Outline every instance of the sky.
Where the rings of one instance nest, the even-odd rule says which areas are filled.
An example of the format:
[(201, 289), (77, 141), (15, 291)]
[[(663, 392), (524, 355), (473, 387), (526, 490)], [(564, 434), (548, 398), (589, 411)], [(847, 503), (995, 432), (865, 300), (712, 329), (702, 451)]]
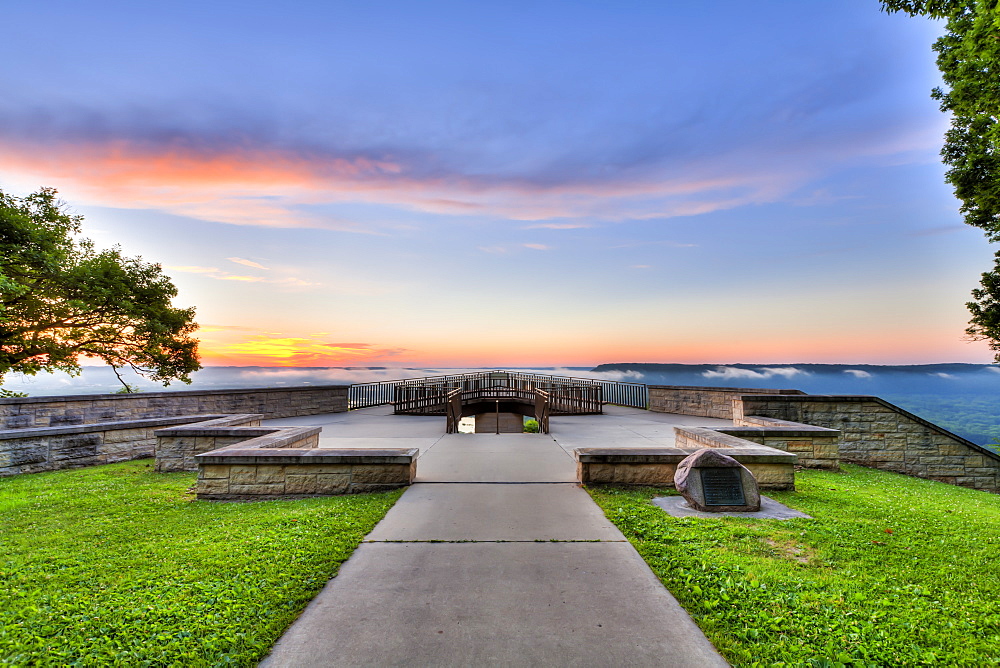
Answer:
[(278, 366), (580, 366), (616, 362), (881, 363), (990, 362), (987, 345), (965, 339), (968, 294), (992, 263), (992, 250), (979, 232), (963, 225), (938, 155), (948, 120), (928, 94), (939, 81), (931, 45), (943, 28), (936, 21), (882, 13), (876, 0), (742, 2), (520, 2), (59, 2), (7, 3), (0, 73), (0, 190), (19, 195), (54, 186), (96, 242), (161, 264), (178, 288), (177, 306), (196, 306), (203, 364)]

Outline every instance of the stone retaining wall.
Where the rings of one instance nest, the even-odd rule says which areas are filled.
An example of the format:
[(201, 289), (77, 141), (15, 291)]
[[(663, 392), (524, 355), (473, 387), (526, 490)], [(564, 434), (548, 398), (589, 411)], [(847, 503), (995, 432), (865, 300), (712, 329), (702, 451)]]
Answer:
[[(686, 448), (579, 448), (575, 450), (578, 481), (583, 484), (611, 484), (664, 487), (674, 487), (673, 480), (677, 465), (685, 458), (703, 446)], [(736, 444), (740, 439), (721, 434), (716, 434), (732, 440), (729, 446), (721, 445), (726, 453), (751, 470), (761, 489), (794, 490), (794, 477), (795, 455), (762, 446), (747, 447)]]
[(834, 396), (812, 395), (771, 397), (759, 395), (746, 395), (734, 401), (734, 421), (754, 422), (757, 416), (810, 424), (839, 430), (841, 434), (839, 444), (840, 460), (987, 491), (1000, 492), (1000, 456), (875, 396)]
[(378, 450), (370, 449), (339, 450), (335, 449), (257, 449), (232, 446), (198, 456), (199, 468), (197, 498), (212, 500), (257, 500), (384, 491), (410, 485), (415, 476), (418, 450), (414, 448)]
[(155, 431), (166, 426), (198, 422), (220, 417), (213, 415), (201, 415), (108, 422), (87, 425), (0, 430), (0, 477), (21, 474), (105, 464), (153, 456), (156, 444)]
[(348, 385), (323, 386), (158, 392), (145, 392), (133, 394), (105, 394), (11, 398), (0, 399), (0, 429), (69, 426), (105, 422), (187, 415), (259, 413), (269, 418), (277, 418), (348, 411)]
[(798, 465), (805, 468), (839, 470), (840, 448), (840, 431), (833, 429), (783, 420), (756, 416), (742, 416), (734, 427), (715, 428), (717, 431), (757, 443), (796, 454), (798, 458)]
[(648, 407), (649, 411), (728, 419), (733, 419), (733, 400), (743, 395), (756, 394), (802, 395), (802, 391), (790, 389), (762, 389), (682, 386), (649, 386), (649, 402)]
[(195, 455), (243, 442), (257, 437), (272, 434), (278, 430), (274, 428), (260, 428), (260, 413), (226, 416), (216, 419), (156, 431), (155, 469), (160, 472), (187, 471), (197, 471), (198, 467)]

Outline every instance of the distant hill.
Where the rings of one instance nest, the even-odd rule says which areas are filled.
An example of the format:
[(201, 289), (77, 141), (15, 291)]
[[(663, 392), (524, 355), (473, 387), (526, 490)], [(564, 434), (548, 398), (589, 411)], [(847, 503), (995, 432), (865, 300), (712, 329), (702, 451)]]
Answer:
[(954, 374), (967, 373), (988, 368), (996, 368), (992, 364), (948, 363), (913, 365), (834, 364), (797, 363), (759, 364), (736, 363), (728, 364), (627, 363), (611, 363), (598, 365), (591, 370), (597, 372), (614, 371), (673, 374), (703, 373), (721, 368), (743, 369), (750, 371), (759, 371), (763, 369), (793, 369), (808, 373), (820, 374), (843, 373), (853, 369), (873, 373), (925, 373), (934, 374), (943, 373)]
[(1000, 366), (984, 364), (950, 363), (912, 365), (832, 364), (702, 364), (614, 363), (600, 365), (591, 370), (608, 378), (659, 385), (740, 387), (748, 388), (797, 389), (811, 394), (866, 395), (878, 396), (977, 443), (985, 445), (1000, 441)]

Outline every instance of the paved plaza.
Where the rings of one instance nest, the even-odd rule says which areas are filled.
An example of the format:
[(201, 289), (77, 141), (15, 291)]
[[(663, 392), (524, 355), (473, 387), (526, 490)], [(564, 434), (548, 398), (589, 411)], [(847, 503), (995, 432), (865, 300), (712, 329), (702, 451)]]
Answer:
[(397, 416), (384, 406), (356, 411), (267, 421), (268, 425), (322, 425), (320, 448), (419, 448), (416, 481), (276, 645), (262, 665), (268, 668), (323, 666), (722, 666), (727, 665), (623, 536), (577, 484), (573, 447), (671, 447), (674, 425), (718, 426), (728, 421), (609, 407), (605, 415), (552, 417), (550, 434), (444, 434), (445, 417)]

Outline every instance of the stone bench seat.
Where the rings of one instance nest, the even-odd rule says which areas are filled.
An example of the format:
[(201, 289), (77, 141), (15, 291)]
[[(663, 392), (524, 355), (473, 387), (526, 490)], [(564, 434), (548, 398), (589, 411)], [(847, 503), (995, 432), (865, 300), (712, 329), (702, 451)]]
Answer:
[(115, 420), (83, 424), (30, 427), (0, 430), (0, 477), (4, 476), (112, 463), (154, 456), (156, 447), (156, 431), (162, 428), (221, 419), (221, 415), (209, 414)]
[(794, 490), (794, 471), (797, 461), (797, 455), (766, 446), (757, 445), (729, 435), (716, 433), (721, 437), (717, 443), (733, 443), (729, 445), (702, 446), (686, 448), (576, 448), (578, 482), (585, 484), (611, 484), (668, 487), (674, 487), (674, 474), (679, 463), (685, 458), (703, 447), (713, 447), (735, 459), (751, 471), (761, 488)]
[(373, 492), (399, 488), (411, 484), (415, 476), (418, 448), (382, 449), (248, 448), (249, 441), (195, 456), (199, 471), (197, 493), (198, 499), (219, 500), (256, 500)]
[(744, 418), (741, 425), (730, 427), (675, 427), (676, 445), (683, 448), (717, 448), (732, 456), (728, 448), (745, 448), (755, 444), (795, 454), (798, 458), (797, 465), (802, 467), (839, 470), (839, 447), (840, 431), (801, 423), (763, 418), (753, 418), (754, 424), (745, 424), (751, 418)]

